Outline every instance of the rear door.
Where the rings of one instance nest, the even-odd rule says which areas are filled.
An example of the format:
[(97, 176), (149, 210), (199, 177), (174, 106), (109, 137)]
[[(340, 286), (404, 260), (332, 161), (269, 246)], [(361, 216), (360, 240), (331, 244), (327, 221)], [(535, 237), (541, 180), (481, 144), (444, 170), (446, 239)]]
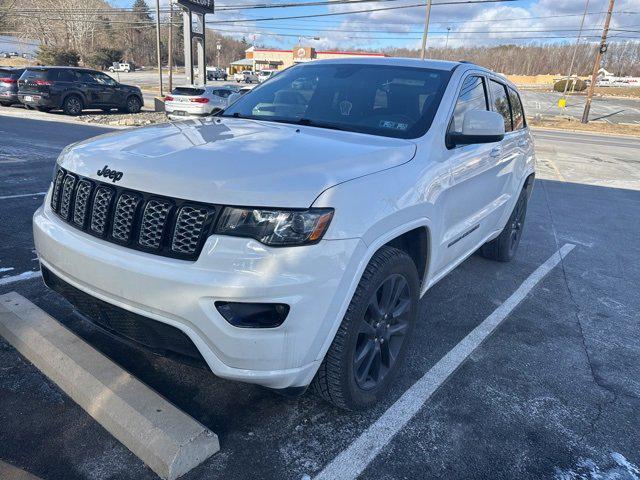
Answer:
[(513, 196), (519, 193), (518, 189), (515, 185), (519, 178), (516, 169), (523, 161), (521, 140), (523, 140), (523, 128), (514, 131), (514, 123), (511, 110), (511, 102), (509, 96), (509, 87), (503, 82), (496, 78), (489, 79), (491, 98), (491, 108), (503, 117), (505, 125), (505, 137), (500, 143), (500, 151), (496, 155), (497, 165), (496, 188), (500, 195), (500, 204), (496, 211), (494, 230), (503, 228), (515, 200)]

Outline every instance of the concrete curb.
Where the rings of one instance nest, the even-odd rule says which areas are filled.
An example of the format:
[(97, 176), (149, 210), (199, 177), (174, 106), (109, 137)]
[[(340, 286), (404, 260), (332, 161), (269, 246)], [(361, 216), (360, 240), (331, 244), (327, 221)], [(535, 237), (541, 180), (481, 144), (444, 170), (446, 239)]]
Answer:
[(25, 357), (54, 382), (92, 417), (163, 479), (173, 480), (193, 469), (220, 449), (217, 435), (183, 412), (89, 345), (31, 302), (14, 292), (0, 296), (0, 334)]

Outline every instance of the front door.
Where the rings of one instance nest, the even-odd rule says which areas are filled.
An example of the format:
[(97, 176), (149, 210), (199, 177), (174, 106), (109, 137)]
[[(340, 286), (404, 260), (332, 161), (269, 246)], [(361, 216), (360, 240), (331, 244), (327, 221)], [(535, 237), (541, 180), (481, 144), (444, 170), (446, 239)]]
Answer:
[[(444, 229), (441, 248), (443, 255), (438, 266), (438, 270), (446, 269), (459, 259), (463, 258), (477, 247), (480, 241), (495, 228), (496, 216), (505, 201), (501, 196), (502, 189), (499, 185), (501, 181), (503, 152), (500, 142), (493, 143), (462, 145), (449, 148), (450, 179), (449, 187), (444, 194), (443, 210)], [(464, 114), (472, 110), (488, 110), (490, 97), (486, 77), (480, 74), (470, 74), (462, 82), (455, 108), (450, 122), (449, 131), (461, 133)]]

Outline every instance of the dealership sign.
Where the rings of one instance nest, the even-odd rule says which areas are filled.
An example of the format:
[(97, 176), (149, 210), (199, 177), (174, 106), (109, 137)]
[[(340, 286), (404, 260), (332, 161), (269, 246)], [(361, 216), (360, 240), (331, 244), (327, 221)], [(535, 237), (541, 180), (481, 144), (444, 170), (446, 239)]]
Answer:
[(175, 0), (175, 4), (176, 3), (184, 7), (189, 10), (197, 13), (204, 14), (214, 13), (214, 0)]

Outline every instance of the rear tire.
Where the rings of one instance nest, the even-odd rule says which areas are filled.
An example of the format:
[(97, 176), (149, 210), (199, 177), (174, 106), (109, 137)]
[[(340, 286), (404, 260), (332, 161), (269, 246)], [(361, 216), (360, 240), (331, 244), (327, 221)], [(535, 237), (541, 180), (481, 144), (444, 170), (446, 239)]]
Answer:
[(528, 201), (527, 189), (523, 188), (506, 225), (498, 237), (486, 243), (481, 247), (480, 252), (482, 256), (488, 259), (504, 262), (509, 262), (514, 258), (521, 239), (525, 220)]
[(404, 357), (417, 316), (419, 293), (419, 282), (417, 270), (413, 261), (405, 252), (389, 246), (383, 246), (371, 259), (364, 272), (336, 335), (311, 385), (312, 391), (337, 407), (348, 410), (358, 410), (367, 408), (378, 402), (387, 392)]
[(84, 107), (82, 99), (77, 95), (70, 95), (65, 98), (63, 105), (63, 110), (65, 114), (72, 116), (76, 116), (81, 114)]

